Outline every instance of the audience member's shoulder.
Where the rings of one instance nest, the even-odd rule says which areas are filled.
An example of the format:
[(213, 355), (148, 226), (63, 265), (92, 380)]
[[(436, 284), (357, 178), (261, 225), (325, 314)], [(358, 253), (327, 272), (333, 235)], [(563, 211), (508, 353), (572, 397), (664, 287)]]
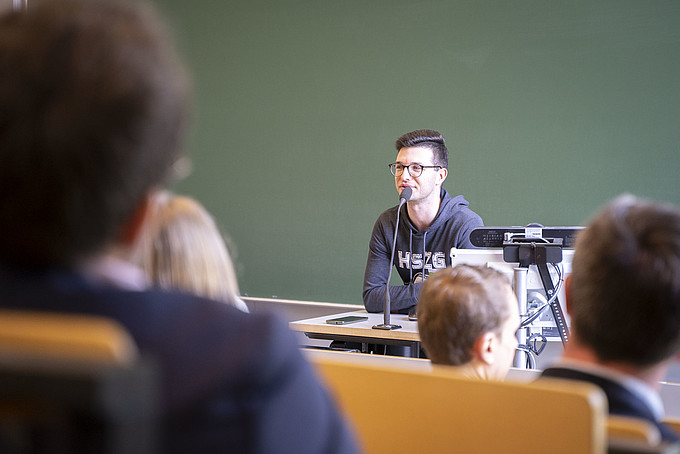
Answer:
[[(198, 331), (215, 330), (215, 336), (229, 340), (238, 339), (241, 350), (257, 350), (259, 361), (269, 362), (280, 356), (284, 351), (290, 351), (290, 345), (298, 346), (295, 339), (286, 322), (278, 314), (269, 312), (249, 314), (238, 309), (233, 304), (229, 304), (223, 301), (216, 301), (188, 294), (180, 294), (179, 298), (187, 300), (184, 305), (187, 315), (203, 322), (196, 327)], [(268, 354), (272, 358), (266, 358)], [(223, 328), (228, 326), (228, 330)]]
[(139, 292), (121, 292), (114, 290), (100, 293), (94, 304), (110, 308), (116, 304), (118, 316), (123, 319), (125, 325), (136, 333), (134, 337), (142, 339), (156, 339), (167, 342), (183, 342), (188, 345), (206, 343), (214, 345), (233, 346), (238, 343), (241, 350), (256, 348), (262, 349), (266, 343), (292, 336), (287, 330), (287, 324), (275, 314), (249, 314), (223, 301), (216, 301), (188, 293), (162, 290), (154, 290)]
[[(138, 297), (144, 300), (135, 312), (126, 315), (127, 320), (125, 324), (133, 329), (143, 344), (147, 338), (152, 343), (150, 352), (159, 356), (171, 372), (170, 376), (190, 382), (196, 377), (228, 383), (238, 387), (238, 382), (245, 384), (257, 380), (264, 368), (276, 367), (277, 362), (294, 359), (299, 353), (295, 339), (284, 321), (274, 314), (248, 314), (224, 302), (211, 300), (186, 293), (159, 291), (139, 292)], [(184, 389), (188, 394), (190, 389)]]
[[(234, 304), (210, 299), (187, 292), (160, 290), (145, 292), (155, 310), (165, 313), (167, 320), (183, 324), (194, 321), (193, 327), (197, 330), (210, 330), (210, 327), (217, 327), (217, 331), (230, 336), (251, 336), (264, 331), (277, 331), (281, 336), (281, 326), (286, 331), (286, 324), (281, 318), (274, 314), (263, 313), (259, 314), (250, 314), (236, 308)], [(229, 330), (220, 330), (219, 327), (229, 326)], [(265, 338), (262, 334), (260, 337)]]

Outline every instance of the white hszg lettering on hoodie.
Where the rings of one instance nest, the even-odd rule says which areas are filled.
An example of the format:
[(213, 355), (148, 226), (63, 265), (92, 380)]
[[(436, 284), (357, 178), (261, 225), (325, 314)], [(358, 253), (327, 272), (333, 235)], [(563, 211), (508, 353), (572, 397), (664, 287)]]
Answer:
[[(398, 263), (400, 268), (421, 270), (423, 266), (422, 254), (418, 253), (413, 253), (406, 251), (397, 250), (398, 258)], [(433, 253), (428, 251), (426, 253), (425, 265), (424, 269), (429, 271), (441, 269), (446, 267), (445, 254), (446, 253), (438, 251)]]

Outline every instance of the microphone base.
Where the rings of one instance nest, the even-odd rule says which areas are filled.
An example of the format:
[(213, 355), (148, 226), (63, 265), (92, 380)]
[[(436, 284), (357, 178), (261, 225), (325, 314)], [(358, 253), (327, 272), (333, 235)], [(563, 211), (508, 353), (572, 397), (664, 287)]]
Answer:
[(401, 325), (391, 324), (378, 324), (380, 325), (375, 325), (371, 328), (375, 329), (386, 330), (390, 330), (401, 329), (402, 327)]

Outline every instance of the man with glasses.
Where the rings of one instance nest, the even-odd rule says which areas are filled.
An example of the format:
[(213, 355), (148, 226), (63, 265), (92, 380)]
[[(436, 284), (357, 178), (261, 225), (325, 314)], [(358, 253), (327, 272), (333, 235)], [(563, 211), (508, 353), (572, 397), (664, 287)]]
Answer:
[(469, 204), (462, 195), (452, 198), (442, 186), (448, 175), (448, 153), (443, 136), (435, 130), (416, 130), (399, 137), (396, 142), (397, 157), (395, 162), (388, 166), (394, 176), (396, 189), (400, 195), (407, 186), (413, 193), (400, 212), (399, 229), (393, 263), (390, 263), (398, 206), (392, 207), (381, 214), (374, 226), (369, 246), (369, 253), (364, 277), (363, 294), (364, 305), (369, 312), (382, 312), (389, 270), (393, 264), (405, 285), (390, 287), (391, 309), (405, 313), (416, 305), (422, 282), (428, 274), (451, 265), (450, 252), (452, 248), (472, 248), (469, 236), (472, 229), (483, 226), (482, 219), (469, 208)]

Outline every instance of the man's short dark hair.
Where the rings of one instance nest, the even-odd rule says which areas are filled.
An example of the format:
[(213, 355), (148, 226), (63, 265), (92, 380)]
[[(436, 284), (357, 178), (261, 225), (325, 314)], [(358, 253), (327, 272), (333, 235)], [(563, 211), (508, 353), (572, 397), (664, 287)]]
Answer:
[(501, 335), (504, 322), (510, 317), (506, 297), (512, 290), (509, 279), (499, 271), (492, 268), (462, 264), (440, 270), (428, 277), (422, 286), (418, 301), (418, 328), (424, 349), (433, 363), (458, 366), (466, 364), (471, 361), (475, 342), (485, 331)]
[(398, 138), (395, 144), (397, 152), (403, 148), (410, 147), (423, 147), (428, 148), (432, 151), (434, 160), (433, 164), (448, 168), (448, 150), (446, 146), (444, 137), (438, 131), (426, 129), (420, 129), (405, 134)]
[(186, 76), (161, 22), (152, 8), (140, 2), (89, 0), (34, 0), (26, 11), (7, 14), (0, 18), (0, 177), (0, 262), (28, 268), (68, 266), (97, 253), (116, 237), (149, 191), (164, 180), (179, 152), (187, 116), (188, 86)]
[(680, 211), (674, 206), (643, 200), (627, 195), (615, 199), (596, 215), (577, 239), (572, 265), (570, 292), (570, 310), (572, 327), (579, 340), (593, 350), (600, 360), (623, 362), (643, 367), (653, 365), (674, 355), (680, 348)]

